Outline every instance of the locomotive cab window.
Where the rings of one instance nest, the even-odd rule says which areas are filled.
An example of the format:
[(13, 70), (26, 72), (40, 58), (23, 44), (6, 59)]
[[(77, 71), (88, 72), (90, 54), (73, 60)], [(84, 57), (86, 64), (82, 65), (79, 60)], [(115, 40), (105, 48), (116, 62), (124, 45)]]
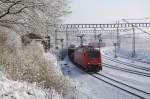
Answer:
[(89, 56), (93, 58), (100, 57), (100, 51), (95, 49), (96, 48), (90, 47), (89, 46), (87, 52)]
[(100, 57), (100, 52), (97, 50), (89, 50), (88, 53), (89, 56), (93, 58), (96, 57)]

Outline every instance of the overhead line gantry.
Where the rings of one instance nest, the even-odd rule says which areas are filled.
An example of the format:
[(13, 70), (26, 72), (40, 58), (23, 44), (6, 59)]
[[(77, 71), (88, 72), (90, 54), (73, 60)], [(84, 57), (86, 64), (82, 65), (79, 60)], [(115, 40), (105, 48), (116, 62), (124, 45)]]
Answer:
[(134, 27), (132, 26), (137, 27), (150, 27), (150, 23), (118, 23), (120, 24), (116, 23), (118, 24), (114, 23), (110, 23), (112, 24), (65, 24), (55, 25), (55, 27), (60, 28), (125, 28)]

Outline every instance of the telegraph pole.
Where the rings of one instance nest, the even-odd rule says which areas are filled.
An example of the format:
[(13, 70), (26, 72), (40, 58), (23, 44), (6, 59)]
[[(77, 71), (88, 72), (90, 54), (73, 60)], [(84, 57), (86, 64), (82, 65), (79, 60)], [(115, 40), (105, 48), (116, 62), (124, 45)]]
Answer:
[[(135, 27), (140, 30), (142, 30), (138, 28), (132, 24), (133, 35), (132, 40), (132, 57), (135, 57), (136, 52), (135, 47), (135, 41), (136, 43), (135, 38)], [(124, 21), (129, 24), (129, 22), (125, 19), (121, 19)], [(143, 30), (143, 32), (144, 32), (144, 31)]]
[(76, 37), (79, 37), (81, 42), (80, 45), (82, 48), (83, 46), (83, 36), (85, 35), (81, 35)]
[(68, 31), (68, 27), (66, 27), (66, 47), (67, 51), (66, 49), (66, 55), (68, 55), (68, 48), (69, 44), (68, 46), (69, 36)]
[[(102, 42), (101, 34), (98, 35), (99, 43), (99, 58), (100, 56), (99, 60), (101, 60), (101, 48), (100, 50)], [(102, 66), (101, 69), (102, 71)]]
[(135, 57), (136, 52), (135, 51), (135, 29), (136, 28), (132, 27), (133, 31), (133, 35), (132, 42), (132, 57)]
[(62, 61), (63, 59), (63, 43), (64, 39), (57, 39), (55, 40), (60, 40), (62, 48), (61, 59)]
[(116, 49), (117, 43), (114, 43), (115, 52), (115, 56), (113, 57), (117, 58), (117, 53)]
[(58, 44), (57, 39), (57, 32), (58, 32), (56, 28), (55, 33), (55, 47), (57, 50), (57, 46), (56, 45)]
[(98, 35), (99, 41), (99, 48), (100, 50), (102, 40), (101, 35), (101, 34)]
[(68, 31), (68, 27), (66, 27), (66, 48), (68, 48), (68, 42), (69, 38)]
[(96, 29), (97, 28), (94, 28), (94, 33), (95, 37), (94, 35), (96, 41), (97, 38)]
[(120, 42), (119, 29), (119, 21), (115, 22), (117, 23), (117, 50), (119, 53), (120, 46)]
[[(98, 35), (99, 43), (99, 51), (100, 51), (102, 39), (101, 36), (101, 34)], [(100, 56), (101, 58), (101, 55)]]

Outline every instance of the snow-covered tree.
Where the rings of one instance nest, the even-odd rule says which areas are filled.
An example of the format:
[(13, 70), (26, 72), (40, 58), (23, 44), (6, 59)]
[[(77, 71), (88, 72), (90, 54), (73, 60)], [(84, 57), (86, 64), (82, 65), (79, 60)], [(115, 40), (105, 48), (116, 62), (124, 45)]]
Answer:
[(21, 35), (24, 34), (28, 33), (43, 34), (49, 34), (46, 32), (51, 32), (47, 30), (53, 30), (54, 27), (53, 27), (56, 23), (60, 22), (60, 18), (63, 16), (64, 16), (69, 13), (69, 8), (66, 0), (0, 0), (0, 26), (2, 26), (13, 29), (15, 31)]

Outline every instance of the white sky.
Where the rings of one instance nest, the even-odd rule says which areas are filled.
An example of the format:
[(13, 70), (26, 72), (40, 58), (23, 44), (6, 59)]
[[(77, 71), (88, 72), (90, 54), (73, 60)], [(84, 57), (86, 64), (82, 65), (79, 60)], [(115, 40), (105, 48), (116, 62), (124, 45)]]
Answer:
[(150, 0), (71, 0), (71, 3), (69, 4), (71, 7), (72, 14), (68, 15), (69, 16), (65, 18), (65, 23), (105, 23), (116, 22), (116, 20), (120, 20), (124, 18), (143, 18), (147, 17), (150, 18)]

